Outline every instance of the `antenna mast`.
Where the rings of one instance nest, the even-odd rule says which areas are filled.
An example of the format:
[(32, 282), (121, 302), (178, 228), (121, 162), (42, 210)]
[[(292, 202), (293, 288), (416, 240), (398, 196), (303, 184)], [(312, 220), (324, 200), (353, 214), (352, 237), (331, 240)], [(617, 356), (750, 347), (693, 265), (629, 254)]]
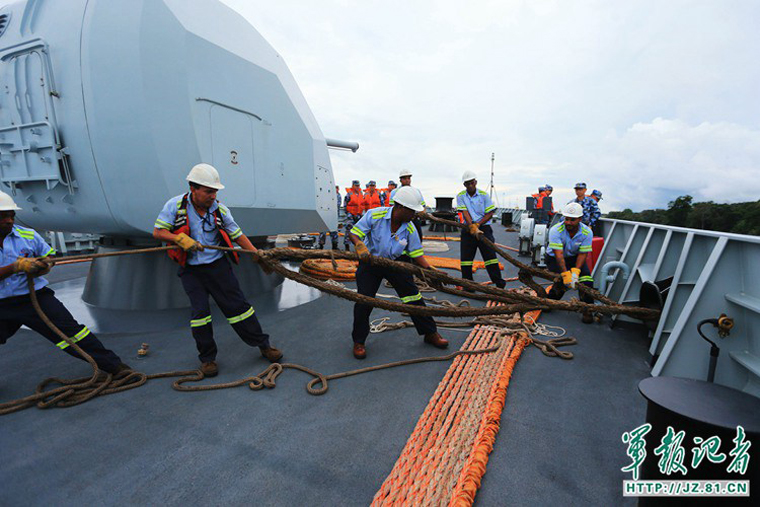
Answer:
[(494, 181), (494, 167), (495, 155), (492, 151), (491, 157), (491, 161), (490, 184), (489, 183), (490, 190), (490, 197), (493, 203), (494, 195), (496, 193), (496, 203), (498, 207), (498, 194), (495, 192)]

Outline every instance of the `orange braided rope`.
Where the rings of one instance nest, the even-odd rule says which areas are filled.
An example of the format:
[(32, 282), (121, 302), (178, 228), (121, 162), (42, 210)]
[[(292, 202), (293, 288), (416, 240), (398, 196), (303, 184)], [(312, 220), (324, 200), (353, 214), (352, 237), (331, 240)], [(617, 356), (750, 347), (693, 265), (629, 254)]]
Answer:
[[(523, 332), (514, 333), (503, 339), (494, 327), (477, 326), (470, 334), (461, 349), (465, 350), (496, 345), (501, 339), (501, 350), (487, 356), (474, 356), (457, 358), (450, 367), (433, 395), (396, 463), (374, 498), (373, 505), (427, 504), (471, 505), (486, 469), (489, 454), (493, 447), (506, 397), (506, 392), (514, 366), (529, 341)], [(540, 310), (525, 314), (531, 322), (539, 316)]]
[[(301, 272), (320, 279), (349, 280), (355, 279), (355, 273), (358, 262), (353, 260), (336, 259), (337, 270), (330, 259), (306, 259), (302, 263), (300, 268)], [(431, 265), (438, 268), (452, 269), (461, 271), (460, 260), (453, 258), (430, 256), (425, 257)], [(472, 268), (473, 272), (485, 268), (484, 261), (474, 261)], [(499, 267), (502, 271), (504, 268), (503, 264), (499, 263)]]

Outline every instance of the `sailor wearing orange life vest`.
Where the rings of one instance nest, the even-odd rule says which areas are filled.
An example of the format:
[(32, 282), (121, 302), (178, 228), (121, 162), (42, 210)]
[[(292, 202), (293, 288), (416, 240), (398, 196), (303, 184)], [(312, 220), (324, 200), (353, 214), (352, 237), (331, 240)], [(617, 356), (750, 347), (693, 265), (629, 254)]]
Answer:
[(345, 205), (346, 215), (344, 226), (344, 250), (350, 251), (350, 245), (348, 233), (361, 218), (364, 211), (364, 197), (362, 193), (359, 180), (353, 180), (351, 189), (346, 189)]
[(376, 208), (381, 207), (381, 201), (379, 192), (377, 192), (376, 187), (376, 182), (372, 180), (368, 182), (366, 191), (364, 195), (364, 212)]
[[(190, 192), (172, 198), (166, 203), (155, 222), (153, 236), (157, 239), (180, 246), (183, 250), (169, 250), (170, 256), (181, 265), (179, 275), (192, 307), (191, 329), (199, 354), (201, 369), (205, 376), (215, 376), (219, 372), (216, 362), (217, 348), (214, 340), (208, 296), (212, 296), (240, 338), (249, 345), (259, 347), (262, 355), (273, 363), (282, 359), (282, 353), (270, 345), (268, 335), (263, 332), (253, 309), (244, 296), (227, 257), (218, 250), (204, 250), (203, 245), (232, 247), (232, 240), (245, 250), (257, 250), (235, 222), (229, 209), (216, 200), (217, 191), (223, 189), (217, 170), (209, 164), (199, 164), (193, 167), (186, 179), (190, 185)], [(238, 254), (232, 253), (232, 262), (238, 263)]]

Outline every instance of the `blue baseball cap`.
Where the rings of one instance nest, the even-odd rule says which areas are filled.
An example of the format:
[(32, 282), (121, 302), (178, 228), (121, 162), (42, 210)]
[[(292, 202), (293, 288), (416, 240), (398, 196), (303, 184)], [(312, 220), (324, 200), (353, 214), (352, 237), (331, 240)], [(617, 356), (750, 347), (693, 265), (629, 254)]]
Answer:
[(353, 180), (352, 182), (352, 186), (359, 185), (360, 185), (360, 181), (358, 180)]
[(538, 192), (541, 192), (545, 190), (545, 187), (541, 186), (539, 187), (538, 188)]
[(544, 188), (544, 189), (548, 191), (552, 191), (553, 189), (552, 185), (546, 184)]
[(367, 185), (370, 186), (376, 186), (376, 182), (374, 180), (370, 180)]
[(574, 187), (576, 189), (587, 189), (587, 187), (586, 183), (580, 182), (578, 183), (576, 183)]
[(388, 182), (388, 186), (394, 185), (392, 186), (397, 186), (397, 184), (392, 180)]
[(602, 197), (602, 192), (596, 189), (594, 189), (591, 194), (592, 195), (597, 196), (601, 201)]

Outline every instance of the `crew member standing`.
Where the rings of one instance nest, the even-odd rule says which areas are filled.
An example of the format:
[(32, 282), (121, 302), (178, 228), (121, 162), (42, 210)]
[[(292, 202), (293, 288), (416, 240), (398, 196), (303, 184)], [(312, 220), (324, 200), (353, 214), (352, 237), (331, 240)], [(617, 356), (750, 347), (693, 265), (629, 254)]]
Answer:
[[(590, 228), (581, 222), (583, 214), (582, 206), (576, 202), (570, 202), (563, 210), (564, 221), (553, 226), (549, 233), (549, 244), (546, 257), (547, 268), (551, 271), (562, 275), (562, 283), (555, 283), (548, 293), (549, 299), (560, 300), (568, 288), (576, 289), (578, 282), (593, 288), (593, 281), (586, 260), (588, 253), (592, 251), (592, 232)], [(583, 323), (590, 323), (594, 321), (590, 311), (584, 311), (582, 318)], [(581, 294), (581, 301), (593, 304), (594, 300), (589, 295)]]
[(576, 193), (576, 198), (569, 202), (575, 202), (581, 205), (583, 209), (582, 223), (587, 225), (593, 230), (595, 224), (601, 214), (598, 207), (597, 202), (594, 198), (585, 195), (587, 188), (586, 183), (579, 182), (575, 185), (574, 189)]
[(381, 193), (380, 197), (381, 199), (381, 203), (383, 207), (391, 206), (390, 201), (390, 196), (397, 187), (396, 183), (392, 180), (388, 182), (387, 190)]
[(477, 189), (477, 182), (476, 175), (470, 171), (466, 171), (462, 178), (465, 189), (457, 195), (457, 211), (462, 217), (463, 222), (468, 226), (468, 230), (463, 230), (461, 234), (460, 251), (460, 259), (462, 278), (473, 281), (472, 268), (476, 252), (479, 249), (483, 258), (486, 269), (492, 282), (499, 288), (504, 288), (506, 284), (501, 275), (499, 264), (495, 251), (478, 240), (475, 236), (481, 231), (491, 242), (495, 241), (492, 229), (489, 223), (492, 218), (496, 208), (492, 203), (488, 193)]
[(602, 198), (602, 192), (596, 189), (594, 189), (589, 197), (595, 202), (595, 209), (591, 214), (589, 224), (592, 229), (594, 236), (601, 236), (601, 232), (599, 229), (599, 218), (601, 218), (601, 212), (599, 208), (598, 203)]
[[(334, 231), (330, 231), (330, 235), (332, 244), (332, 250), (339, 250), (338, 239), (338, 231), (336, 230)], [(337, 206), (336, 212), (339, 218), (340, 214), (341, 200), (341, 196), (339, 190), (339, 186), (335, 185)], [(326, 242), (326, 232), (320, 232), (318, 241), (319, 245), (319, 249), (323, 249)]]
[[(414, 189), (419, 194), (419, 198), (424, 211), (426, 204), (424, 199), (419, 189), (411, 186), (412, 173), (409, 169), (400, 170), (399, 179), (401, 184), (400, 188), (409, 187)], [(420, 220), (416, 215), (412, 222), (417, 230), (421, 242), (422, 240), (422, 225)], [(394, 196), (398, 189), (397, 187), (390, 194), (390, 198), (389, 205), (394, 205)]]
[[(198, 349), (202, 372), (209, 378), (218, 374), (218, 366), (216, 362), (217, 347), (213, 337), (209, 295), (214, 299), (237, 334), (248, 345), (258, 347), (263, 357), (272, 362), (278, 362), (282, 357), (282, 352), (271, 346), (268, 335), (264, 333), (251, 305), (246, 301), (227, 256), (217, 250), (204, 250), (203, 245), (232, 247), (232, 240), (245, 250), (257, 251), (236, 223), (229, 209), (216, 200), (217, 191), (223, 189), (217, 170), (209, 164), (198, 164), (192, 168), (186, 179), (189, 183), (189, 192), (172, 198), (165, 205), (156, 220), (153, 235), (156, 239), (180, 246), (182, 250), (170, 250), (169, 255), (180, 264), (179, 275), (184, 289), (190, 300), (192, 311), (190, 327)], [(238, 263), (238, 254), (231, 253), (232, 262)]]
[(373, 179), (367, 183), (367, 189), (364, 195), (364, 212), (381, 207), (380, 195), (376, 188), (376, 183)]
[(23, 325), (40, 334), (69, 355), (84, 360), (69, 344), (47, 326), (36, 312), (32, 304), (27, 281), (27, 274), (34, 276), (35, 295), (42, 310), (54, 325), (94, 359), (99, 369), (114, 375), (131, 369), (113, 352), (105, 347), (87, 327), (77, 322), (70, 313), (56, 297), (43, 276), (49, 272), (54, 262), (47, 257), (55, 252), (35, 230), (15, 226), (15, 212), (21, 210), (9, 195), (0, 191), (0, 242), (2, 258), (0, 270), (0, 344), (4, 344)]
[[(411, 221), (415, 214), (423, 209), (419, 195), (412, 187), (403, 187), (396, 192), (394, 206), (378, 208), (368, 212), (352, 229), (349, 235), (361, 260), (356, 272), (357, 293), (374, 298), (383, 279), (389, 280), (403, 303), (421, 306), (425, 304), (411, 274), (398, 272), (369, 263), (370, 255), (396, 260), (408, 257), (423, 268), (431, 268), (424, 256), (422, 245)], [(373, 307), (357, 303), (354, 307), (353, 342), (353, 354), (358, 359), (364, 359), (366, 355), (365, 342), (370, 330), (369, 318)], [(440, 348), (446, 348), (449, 342), (437, 333), (437, 326), (431, 317), (411, 315), (418, 334), (424, 336), (424, 342)]]
[(345, 200), (345, 207), (346, 215), (344, 225), (344, 247), (346, 251), (350, 251), (349, 242), (349, 232), (352, 228), (361, 218), (364, 211), (364, 198), (361, 189), (359, 180), (353, 180), (351, 189), (347, 189)]

